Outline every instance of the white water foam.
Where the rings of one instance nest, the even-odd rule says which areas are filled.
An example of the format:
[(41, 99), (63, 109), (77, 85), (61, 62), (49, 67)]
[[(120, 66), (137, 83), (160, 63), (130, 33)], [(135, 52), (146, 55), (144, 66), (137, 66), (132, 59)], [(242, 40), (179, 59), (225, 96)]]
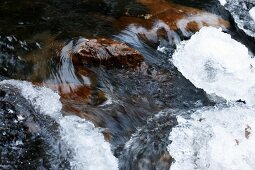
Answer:
[(114, 157), (111, 151), (110, 146), (105, 140), (99, 129), (95, 128), (93, 124), (85, 120), (75, 116), (68, 116), (62, 117), (61, 111), (62, 105), (60, 101), (60, 96), (55, 92), (47, 88), (43, 87), (34, 87), (31, 83), (23, 81), (11, 80), (7, 80), (0, 82), (0, 84), (9, 84), (14, 86), (21, 90), (22, 95), (41, 113), (46, 114), (54, 118), (60, 125), (60, 131), (63, 147), (71, 152), (72, 160), (68, 160), (71, 162), (71, 168), (77, 170), (92, 170), (96, 169), (101, 170), (113, 170), (118, 169), (118, 163), (117, 158)]
[(247, 48), (240, 43), (232, 39), (230, 35), (224, 33), (219, 29), (208, 27), (204, 27), (199, 32), (192, 36), (190, 40), (182, 42), (177, 48), (172, 58), (173, 63), (183, 75), (193, 83), (196, 87), (204, 89), (208, 94), (215, 94), (228, 100), (237, 100), (242, 99), (252, 106), (255, 102), (255, 75), (254, 71), (255, 61), (251, 57)]
[(219, 107), (202, 109), (195, 112), (190, 119), (185, 119), (179, 115), (178, 120), (178, 127), (173, 128), (169, 138), (173, 142), (167, 147), (170, 154), (175, 160), (171, 167), (171, 170), (189, 170), (193, 169), (206, 170), (206, 169), (213, 170), (251, 170), (255, 169), (255, 148), (254, 150), (255, 142), (255, 108), (249, 108), (241, 105), (223, 108)]

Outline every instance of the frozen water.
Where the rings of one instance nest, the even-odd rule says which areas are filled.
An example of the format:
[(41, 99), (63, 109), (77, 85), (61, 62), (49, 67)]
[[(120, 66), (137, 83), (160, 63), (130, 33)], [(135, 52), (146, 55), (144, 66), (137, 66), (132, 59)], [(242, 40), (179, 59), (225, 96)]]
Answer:
[(203, 170), (207, 169), (214, 170), (251, 170), (255, 169), (255, 150), (253, 149), (255, 145), (255, 109), (240, 105), (233, 105), (235, 106), (223, 107), (206, 108), (198, 110), (192, 115), (190, 119), (179, 116), (178, 119), (178, 127), (173, 128), (169, 138), (172, 142), (168, 147), (170, 154), (175, 160), (171, 167), (171, 170), (178, 170), (180, 169), (185, 170), (196, 169)]
[(208, 94), (215, 94), (228, 100), (237, 100), (241, 99), (246, 101), (248, 104), (253, 105), (255, 101), (255, 77), (254, 68), (255, 64), (249, 53), (248, 49), (240, 43), (232, 39), (230, 35), (224, 33), (219, 29), (208, 27), (204, 27), (199, 32), (192, 36), (190, 40), (182, 42), (178, 47), (171, 59), (173, 63), (183, 75), (193, 83), (196, 87), (204, 89)]

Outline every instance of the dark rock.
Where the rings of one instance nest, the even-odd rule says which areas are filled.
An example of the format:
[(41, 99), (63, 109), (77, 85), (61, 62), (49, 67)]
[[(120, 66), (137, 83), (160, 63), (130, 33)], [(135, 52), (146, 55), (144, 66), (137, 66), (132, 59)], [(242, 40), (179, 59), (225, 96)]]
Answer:
[(153, 169), (157, 170), (164, 169), (170, 169), (171, 164), (173, 159), (169, 154), (167, 150), (167, 146), (171, 143), (168, 138), (171, 131), (174, 126), (177, 125), (177, 121), (175, 115), (170, 111), (160, 113), (154, 117), (148, 120), (147, 124), (135, 133), (131, 138), (131, 139), (126, 145), (120, 157), (120, 163), (119, 167), (121, 170), (132, 169), (138, 170), (143, 169)]
[(242, 30), (249, 36), (253, 37), (253, 42), (255, 39), (255, 21), (254, 21), (249, 13), (250, 10), (254, 7), (255, 7), (255, 1), (239, 0), (230, 0), (232, 1), (227, 1), (227, 2), (224, 6), (230, 13), (232, 15), (237, 27)]
[(65, 160), (64, 156), (60, 156), (60, 148), (58, 128), (58, 124), (51, 118), (45, 115), (38, 113), (27, 100), (22, 97), (18, 89), (10, 85), (0, 85), (0, 155), (0, 169), (61, 169), (68, 168), (69, 163)]

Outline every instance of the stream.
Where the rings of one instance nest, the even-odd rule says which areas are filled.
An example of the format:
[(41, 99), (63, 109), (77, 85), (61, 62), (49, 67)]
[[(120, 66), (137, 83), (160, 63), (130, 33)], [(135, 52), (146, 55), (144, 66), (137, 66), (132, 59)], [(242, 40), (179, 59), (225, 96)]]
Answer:
[(239, 0), (113, 0), (1, 0), (0, 6), (0, 169), (43, 169), (102, 170), (196, 170), (253, 170), (255, 166), (255, 126), (255, 59), (255, 0)]

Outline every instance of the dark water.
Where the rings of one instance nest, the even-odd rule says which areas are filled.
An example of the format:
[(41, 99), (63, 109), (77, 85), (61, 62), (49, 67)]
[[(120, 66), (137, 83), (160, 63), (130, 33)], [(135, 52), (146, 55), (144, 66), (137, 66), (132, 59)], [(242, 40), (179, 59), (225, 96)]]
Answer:
[[(63, 108), (63, 113), (67, 115), (74, 114), (92, 121), (96, 126), (105, 128), (105, 135), (111, 144), (113, 153), (119, 158), (120, 169), (169, 169), (172, 159), (166, 149), (169, 142), (168, 137), (170, 130), (177, 123), (173, 115), (175, 109), (187, 109), (215, 104), (206, 97), (205, 91), (196, 88), (178, 72), (176, 68), (168, 62), (169, 55), (173, 52), (176, 44), (163, 41), (162, 37), (157, 35), (156, 41), (145, 40), (136, 33), (130, 30), (115, 25), (122, 17), (129, 16), (134, 20), (149, 13), (150, 9), (145, 5), (136, 1), (116, 0), (38, 0), (2, 0), (0, 4), (0, 74), (5, 77), (30, 81), (36, 84), (52, 87), (66, 85), (70, 91), (67, 96), (62, 98)], [(77, 66), (68, 60), (68, 53), (62, 50), (64, 46), (69, 50), (76, 48), (74, 43), (80, 41), (81, 37), (90, 38), (109, 38), (128, 43), (132, 47), (137, 50), (144, 56), (146, 65), (139, 69), (129, 69), (107, 68), (103, 66), (96, 67), (92, 65)], [(214, 0), (191, 0), (185, 1), (173, 0), (174, 3), (214, 13), (231, 23), (227, 30), (234, 38), (248, 46), (251, 50), (255, 49), (250, 37), (246, 36), (243, 32), (237, 29), (229, 13)], [(165, 54), (156, 50), (160, 43), (169, 47), (169, 53)], [(178, 29), (171, 35), (181, 40), (190, 38), (182, 35)], [(161, 110), (174, 109), (169, 111), (165, 111), (163, 116), (158, 119), (153, 117)], [(77, 87), (81, 87), (79, 94), (80, 100), (72, 98)], [(125, 144), (130, 138), (133, 133), (132, 147), (124, 148)], [(78, 70), (88, 72), (85, 79), (91, 81), (89, 86)], [(92, 93), (91, 100), (86, 101), (86, 90)], [(105, 104), (107, 99), (111, 99), (113, 103)], [(129, 27), (129, 23), (125, 23), (125, 27)]]

